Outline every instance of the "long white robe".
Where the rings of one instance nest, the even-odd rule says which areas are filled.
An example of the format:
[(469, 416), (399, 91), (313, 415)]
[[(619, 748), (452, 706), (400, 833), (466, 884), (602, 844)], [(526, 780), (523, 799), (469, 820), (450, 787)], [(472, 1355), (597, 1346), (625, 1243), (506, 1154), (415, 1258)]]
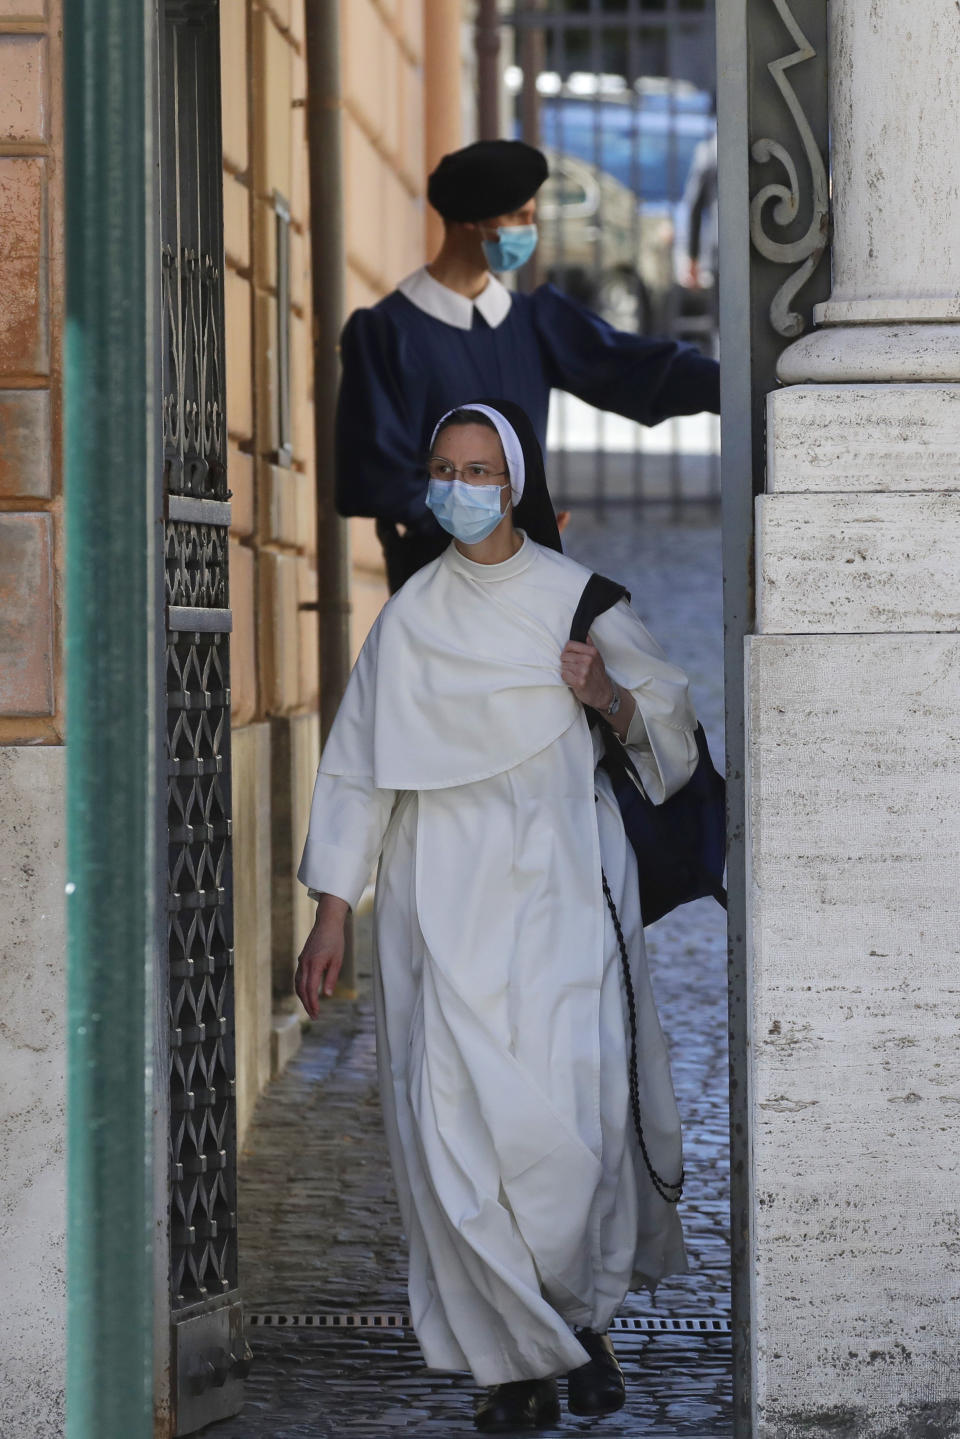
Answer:
[[(682, 1168), (679, 1118), (647, 971), (634, 856), (582, 708), (560, 677), (560, 656), (588, 570), (526, 539), (517, 555), (499, 566), (476, 565), (452, 548), (411, 580), (386, 606), (361, 653), (321, 760), (300, 880), (355, 905), (379, 854), (375, 911), (378, 1048), (385, 1125), (410, 1252), (409, 1289), (414, 1327), (430, 1368), (471, 1370), (480, 1385), (560, 1374), (587, 1361), (570, 1325), (605, 1329), (629, 1289), (687, 1269), (679, 1218), (652, 1188), (633, 1136), (627, 1085), (628, 1034), (618, 946), (602, 893), (601, 864), (616, 901), (630, 955), (638, 1009), (640, 1098), (647, 1149), (659, 1174), (674, 1177)], [(695, 725), (683, 673), (668, 663), (630, 608), (623, 602), (596, 621), (591, 633), (612, 675), (638, 703), (626, 742), (652, 799), (658, 803), (686, 782), (696, 764)]]

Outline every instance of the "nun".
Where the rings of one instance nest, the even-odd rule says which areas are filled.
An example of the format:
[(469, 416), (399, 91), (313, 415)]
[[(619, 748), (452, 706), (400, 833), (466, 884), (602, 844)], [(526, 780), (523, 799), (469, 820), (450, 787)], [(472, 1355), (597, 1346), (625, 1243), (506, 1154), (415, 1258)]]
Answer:
[[(483, 1390), (475, 1409), (476, 1428), (489, 1433), (546, 1427), (559, 1419), (558, 1376), (566, 1376), (567, 1408), (576, 1415), (610, 1414), (624, 1403), (624, 1381), (606, 1330), (629, 1290), (687, 1270), (676, 1199), (683, 1167), (679, 1118), (646, 965), (636, 865), (586, 712), (601, 712), (632, 755), (650, 799), (661, 802), (688, 781), (696, 765), (695, 723), (685, 675), (667, 660), (625, 600), (596, 620), (587, 644), (568, 643), (571, 620), (590, 572), (562, 554), (534, 426), (517, 404), (494, 399), (457, 408), (438, 421), (430, 446), (428, 505), (452, 543), (386, 603), (357, 661), (321, 758), (299, 877), (318, 901), (317, 919), (297, 964), (297, 993), (311, 1017), (334, 988), (343, 956), (345, 919), (377, 866), (375, 995), (379, 1072), (385, 1125), (409, 1252), (409, 1293), (413, 1325), (430, 1369), (469, 1370)], [(631, 974), (644, 1153), (631, 1122), (627, 991), (621, 961)]]
[(537, 245), (536, 194), (549, 173), (543, 153), (522, 141), (482, 140), (445, 156), (428, 179), (428, 200), (444, 220), (444, 239), (436, 256), (375, 305), (354, 311), (341, 336), (342, 375), (337, 407), (335, 481), (337, 508), (342, 515), (374, 517), (384, 553), (391, 592), (442, 551), (447, 537), (428, 506), (421, 464), (435, 419), (471, 392), (512, 399), (525, 409), (542, 446), (545, 442), (550, 389), (562, 389), (597, 407), (653, 427), (666, 418), (720, 409), (718, 364), (688, 344), (619, 331), (548, 283), (527, 294), (509, 291), (497, 275), (521, 268)]

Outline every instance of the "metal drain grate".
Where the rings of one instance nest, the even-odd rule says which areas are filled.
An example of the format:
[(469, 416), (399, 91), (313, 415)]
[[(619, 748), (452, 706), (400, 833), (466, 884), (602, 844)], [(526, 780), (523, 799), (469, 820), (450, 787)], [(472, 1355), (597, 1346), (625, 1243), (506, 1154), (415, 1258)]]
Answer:
[(245, 1316), (247, 1325), (263, 1327), (316, 1328), (352, 1328), (389, 1329), (393, 1330), (410, 1328), (411, 1322), (409, 1313), (395, 1312), (354, 1311), (338, 1313), (291, 1314), (274, 1312), (251, 1313)]
[[(405, 1330), (411, 1327), (410, 1314), (402, 1312), (354, 1311), (301, 1314), (262, 1312), (248, 1314), (245, 1321), (252, 1327), (323, 1328), (389, 1330)], [(619, 1335), (650, 1334), (730, 1335), (731, 1322), (728, 1316), (711, 1315), (691, 1317), (623, 1317), (612, 1320), (611, 1332)]]
[(731, 1320), (725, 1316), (704, 1317), (620, 1317), (613, 1320), (610, 1327), (612, 1333), (622, 1334), (641, 1333), (674, 1333), (712, 1335), (731, 1335)]

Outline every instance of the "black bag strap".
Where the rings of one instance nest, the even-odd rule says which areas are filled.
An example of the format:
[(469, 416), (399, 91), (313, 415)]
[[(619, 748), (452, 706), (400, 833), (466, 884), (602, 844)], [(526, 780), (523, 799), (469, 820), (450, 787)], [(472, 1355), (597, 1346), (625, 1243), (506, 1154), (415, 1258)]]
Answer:
[[(611, 608), (622, 599), (630, 600), (630, 594), (623, 585), (594, 572), (585, 585), (571, 624), (569, 640), (585, 643), (591, 626), (597, 617)], [(595, 710), (587, 708), (588, 722), (592, 730), (600, 724), (606, 756), (602, 762), (613, 776), (627, 770), (639, 785), (639, 776), (631, 759), (617, 738), (608, 722)]]
[(597, 617), (611, 608), (622, 598), (629, 600), (630, 596), (625, 587), (597, 573), (593, 573), (588, 580), (582, 593), (571, 623), (569, 639), (574, 642), (585, 643), (591, 626)]

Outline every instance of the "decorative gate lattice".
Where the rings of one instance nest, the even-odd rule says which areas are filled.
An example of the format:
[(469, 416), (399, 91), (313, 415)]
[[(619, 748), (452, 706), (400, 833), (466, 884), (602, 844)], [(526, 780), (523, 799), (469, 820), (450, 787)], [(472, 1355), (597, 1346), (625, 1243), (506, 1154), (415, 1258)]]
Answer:
[(162, 399), (165, 499), (167, 777), (170, 1256), (171, 1361), (175, 1433), (180, 1436), (237, 1411), (242, 1401), (242, 1377), (248, 1364), (238, 1289), (231, 816), (228, 543), (230, 512), (225, 459), (221, 179), (218, 6), (215, 0), (163, 0), (160, 76), (163, 362)]
[(169, 935), (172, 1208), (171, 1212), (172, 1298), (177, 1308), (219, 1295), (236, 1287), (236, 1207), (234, 1155), (233, 959), (230, 906), (230, 842), (228, 745), (229, 707), (227, 637), (221, 633), (170, 633), (167, 662), (168, 747)]

